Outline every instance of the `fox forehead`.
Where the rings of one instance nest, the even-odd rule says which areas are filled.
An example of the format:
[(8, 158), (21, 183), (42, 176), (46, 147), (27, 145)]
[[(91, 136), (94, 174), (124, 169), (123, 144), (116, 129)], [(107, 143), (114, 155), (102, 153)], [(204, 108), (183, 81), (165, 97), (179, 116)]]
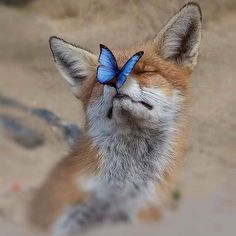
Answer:
[(179, 66), (175, 64), (170, 61), (164, 60), (159, 56), (158, 57), (158, 52), (156, 48), (153, 44), (148, 44), (144, 45), (141, 45), (134, 48), (123, 50), (115, 50), (114, 54), (116, 58), (119, 69), (127, 62), (132, 55), (139, 51), (144, 51), (144, 55), (141, 58), (137, 63), (131, 73), (131, 75), (138, 83), (142, 87), (146, 87), (151, 88), (155, 87), (162, 88), (168, 91), (175, 88), (179, 90), (184, 93), (185, 93), (188, 86), (188, 81), (187, 79), (191, 73), (190, 69)]

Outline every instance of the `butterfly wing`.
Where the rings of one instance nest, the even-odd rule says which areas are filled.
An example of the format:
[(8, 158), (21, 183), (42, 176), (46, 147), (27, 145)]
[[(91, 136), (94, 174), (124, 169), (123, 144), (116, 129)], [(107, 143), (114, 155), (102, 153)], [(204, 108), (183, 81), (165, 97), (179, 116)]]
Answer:
[(97, 69), (97, 79), (101, 84), (105, 84), (107, 83), (114, 78), (117, 74), (117, 72), (105, 66), (101, 65), (99, 65)]
[(141, 51), (137, 53), (132, 56), (125, 64), (121, 69), (119, 72), (117, 84), (116, 82), (116, 88), (118, 89), (122, 87), (126, 80), (128, 75), (130, 74), (136, 64), (140, 59), (142, 56), (144, 52), (142, 51)]
[(118, 72), (118, 68), (116, 60), (112, 52), (105, 46), (101, 44), (100, 45), (100, 55), (98, 61), (100, 65), (98, 66), (97, 71), (97, 79), (100, 83), (104, 84), (108, 82), (114, 78), (117, 74)]

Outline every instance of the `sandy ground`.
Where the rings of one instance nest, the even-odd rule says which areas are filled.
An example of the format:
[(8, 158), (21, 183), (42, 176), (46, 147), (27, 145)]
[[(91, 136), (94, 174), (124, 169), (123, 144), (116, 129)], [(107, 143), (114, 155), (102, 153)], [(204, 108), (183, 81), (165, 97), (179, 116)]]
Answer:
[[(236, 84), (235, 76), (236, 60), (236, 13), (234, 1), (225, 1), (225, 5), (218, 1), (212, 4), (203, 1), (203, 11), (208, 18), (204, 20), (203, 37), (199, 64), (192, 78), (192, 98), (189, 119), (189, 145), (184, 166), (179, 175), (177, 188), (182, 197), (176, 209), (167, 209), (159, 224), (142, 226), (136, 225), (119, 225), (112, 227), (104, 227), (91, 232), (87, 235), (157, 235), (219, 235), (235, 235), (236, 201)], [(64, 119), (83, 127), (83, 117), (80, 104), (71, 94), (54, 67), (47, 43), (48, 37), (55, 34), (70, 40), (86, 47), (98, 51), (98, 43), (102, 42), (107, 45), (123, 47), (153, 37), (164, 21), (180, 6), (183, 1), (177, 1), (165, 7), (161, 4), (157, 6), (151, 1), (143, 7), (141, 2), (136, 6), (132, 1), (128, 2), (133, 14), (131, 14), (119, 5), (113, 10), (112, 4), (105, 1), (100, 5), (93, 0), (89, 13), (85, 14), (86, 4), (82, 4), (80, 10), (74, 11), (73, 5), (66, 8), (56, 7), (57, 11), (46, 1), (35, 1), (32, 5), (21, 9), (8, 8), (0, 5), (0, 94), (13, 98), (30, 107), (41, 107), (49, 109)], [(0, 115), (5, 114), (11, 115), (23, 123), (41, 133), (46, 142), (43, 146), (32, 150), (16, 145), (0, 126), (0, 235), (5, 236), (41, 235), (27, 228), (25, 217), (27, 205), (32, 195), (54, 164), (68, 151), (68, 147), (63, 141), (60, 131), (28, 113), (20, 111), (10, 107), (0, 107)], [(17, 181), (21, 188), (15, 192), (12, 188)], [(101, 12), (106, 13), (108, 18), (102, 17)]]

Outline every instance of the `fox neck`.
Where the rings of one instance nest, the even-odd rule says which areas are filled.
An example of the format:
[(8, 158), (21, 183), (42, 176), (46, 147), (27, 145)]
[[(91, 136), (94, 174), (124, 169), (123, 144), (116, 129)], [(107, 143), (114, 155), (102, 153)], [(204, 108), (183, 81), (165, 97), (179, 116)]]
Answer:
[(129, 192), (131, 190), (138, 191), (142, 190), (146, 191), (147, 187), (150, 187), (157, 180), (162, 180), (164, 172), (169, 164), (172, 160), (171, 151), (174, 145), (173, 141), (175, 133), (176, 124), (174, 119), (167, 122), (162, 126), (150, 129), (148, 128), (141, 128), (135, 125), (131, 125), (130, 127), (120, 128), (115, 129), (107, 124), (106, 129), (100, 130), (91, 128), (89, 132), (95, 146), (97, 146), (99, 150), (101, 158), (101, 163), (100, 180), (102, 181), (102, 185), (114, 189), (117, 193), (121, 188), (124, 193), (126, 188)]

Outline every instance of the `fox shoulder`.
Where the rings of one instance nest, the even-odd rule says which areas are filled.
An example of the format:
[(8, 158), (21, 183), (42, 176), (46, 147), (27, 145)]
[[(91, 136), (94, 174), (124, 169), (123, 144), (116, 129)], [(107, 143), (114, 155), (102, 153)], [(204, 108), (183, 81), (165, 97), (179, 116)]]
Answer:
[(95, 175), (99, 171), (98, 158), (98, 153), (96, 148), (91, 145), (91, 140), (87, 137), (82, 137), (77, 145), (70, 154), (61, 160), (50, 173), (46, 180), (42, 185), (36, 192), (31, 202), (29, 212), (29, 221), (37, 225), (42, 227), (46, 227), (50, 225), (58, 216), (67, 205), (72, 205), (76, 203), (81, 203), (85, 202), (89, 195), (85, 188), (82, 186), (81, 182), (87, 180), (91, 177)]

